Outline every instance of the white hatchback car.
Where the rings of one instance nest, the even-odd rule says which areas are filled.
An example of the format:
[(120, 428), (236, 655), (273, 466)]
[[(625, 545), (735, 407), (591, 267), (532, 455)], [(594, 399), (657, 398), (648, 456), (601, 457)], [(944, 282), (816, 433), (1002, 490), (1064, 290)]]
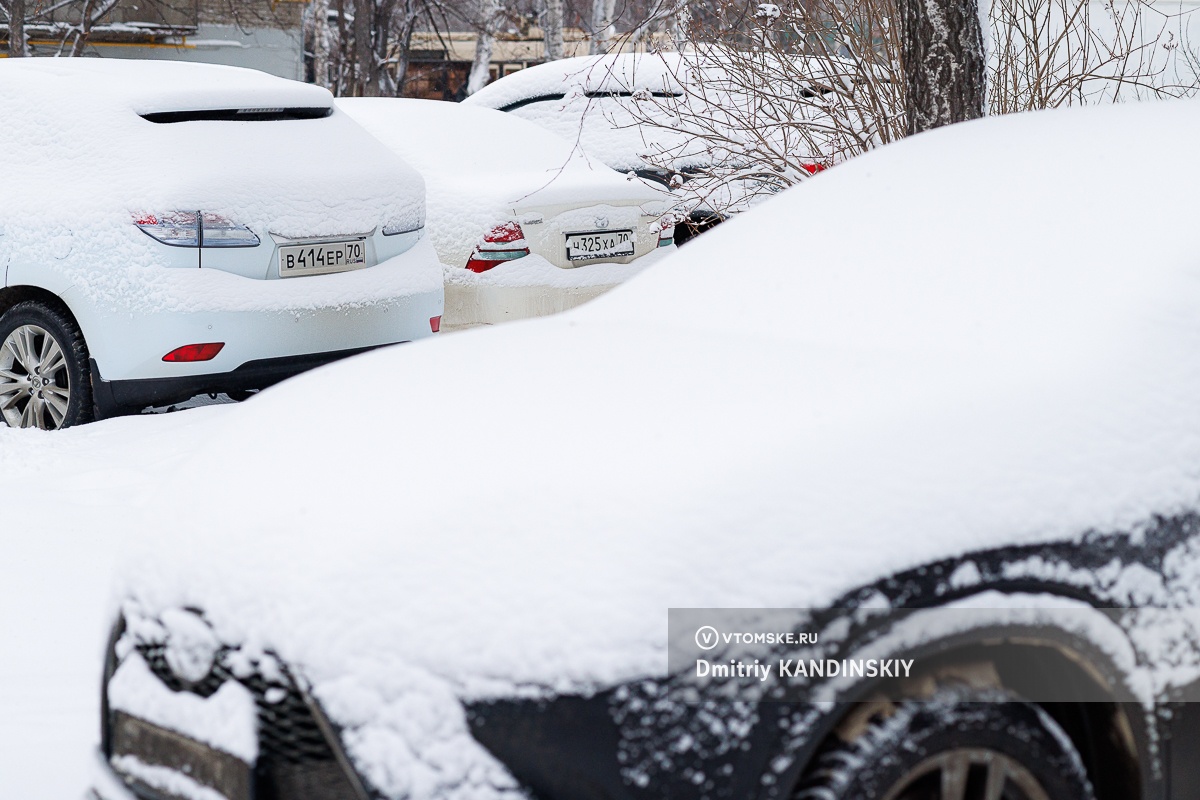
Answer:
[(8, 425), (53, 429), (211, 392), (246, 393), (327, 361), (379, 346), (427, 337), (438, 330), (444, 305), (440, 263), (424, 232), (424, 183), (419, 175), (336, 108), (327, 90), (243, 69), (171, 62), (118, 60), (22, 59), (0, 62), (0, 95), (5, 98), (5, 120), (0, 130), (0, 279), (0, 415)]
[(427, 186), (429, 234), (445, 266), (446, 324), (450, 326), (485, 324), (557, 312), (581, 303), (630, 278), (673, 248), (675, 200), (669, 193), (628, 178), (536, 124), (498, 111), (438, 101), (384, 98), (338, 99), (338, 106), (423, 174)]

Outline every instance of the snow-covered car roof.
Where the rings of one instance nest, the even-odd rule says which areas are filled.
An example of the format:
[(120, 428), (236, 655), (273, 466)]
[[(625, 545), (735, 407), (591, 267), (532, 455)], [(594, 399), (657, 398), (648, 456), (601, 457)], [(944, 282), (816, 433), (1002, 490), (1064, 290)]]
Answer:
[[(443, 775), (410, 796), (445, 796), (463, 764), (493, 763), (472, 744), (455, 697), (593, 689), (665, 670), (668, 607), (817, 607), (894, 571), (992, 546), (1080, 538), (1089, 530), (1134, 531), (1152, 515), (1196, 506), (1200, 456), (1200, 274), (1191, 230), (1200, 161), (1173, 147), (1145, 147), (1147, 141), (1186, 141), (1200, 121), (1200, 102), (1175, 101), (991, 118), (919, 135), (847, 163), (734, 219), (617, 290), (570, 313), (360, 356), (287, 382), (251, 401), (158, 492), (144, 523), (152, 541), (126, 571), (122, 594), (151, 615), (167, 607), (202, 607), (222, 640), (272, 648), (306, 675), (330, 715), (346, 731), (351, 757), (388, 792), (408, 775)], [(313, 413), (313, 397), (332, 407), (353, 407), (367, 388), (388, 410), (367, 420)], [(1140, 153), (1137, 168), (1111, 170), (1112, 153)]]
[(680, 169), (705, 161), (700, 143), (689, 147), (689, 138), (678, 132), (682, 126), (670, 105), (658, 102), (664, 97), (684, 96), (678, 77), (686, 74), (684, 58), (675, 54), (622, 54), (570, 58), (530, 67), (493, 82), (465, 100), (463, 104), (484, 106), (516, 114), (556, 133), (617, 170), (632, 171), (648, 168), (647, 158), (669, 153)]
[(157, 60), (78, 58), (30, 58), (8, 62), (0, 75), (6, 94), (19, 91), (24, 83), (40, 79), (46, 88), (58, 84), (56, 94), (98, 93), (113, 103), (124, 103), (137, 114), (201, 110), (285, 108), (293, 107), (328, 108), (332, 106), (332, 95), (321, 87), (283, 79), (260, 71), (228, 66)]
[(561, 96), (574, 90), (590, 93), (631, 92), (640, 89), (652, 92), (677, 94), (682, 91), (678, 78), (686, 59), (676, 54), (612, 54), (608, 55), (574, 57), (543, 63), (510, 74), (486, 86), (471, 96), (470, 102), (506, 111), (509, 106), (536, 98)]

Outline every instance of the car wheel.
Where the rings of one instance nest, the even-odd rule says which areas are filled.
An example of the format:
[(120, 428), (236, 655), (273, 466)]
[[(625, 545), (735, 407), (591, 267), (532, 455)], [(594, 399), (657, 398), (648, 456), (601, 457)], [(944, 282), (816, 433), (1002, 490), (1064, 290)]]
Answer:
[(948, 693), (925, 702), (910, 702), (900, 705), (890, 717), (875, 720), (849, 743), (839, 739), (820, 754), (794, 796), (795, 800), (1094, 800), (1094, 793), (1081, 760), (1062, 728), (1039, 707), (1003, 696), (980, 698)]
[(64, 312), (38, 301), (24, 301), (13, 306), (0, 317), (0, 417), (11, 427), (53, 430), (90, 421), (93, 417), (93, 410), (88, 351), (82, 334), (75, 322)]

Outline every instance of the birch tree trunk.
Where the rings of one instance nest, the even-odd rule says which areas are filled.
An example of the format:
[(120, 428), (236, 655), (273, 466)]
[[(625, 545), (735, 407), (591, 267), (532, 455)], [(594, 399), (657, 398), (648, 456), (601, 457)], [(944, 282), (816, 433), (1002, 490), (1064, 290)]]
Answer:
[(338, 38), (337, 43), (337, 49), (335, 53), (335, 84), (332, 88), (335, 97), (350, 93), (347, 85), (349, 80), (347, 64), (347, 53), (349, 40), (345, 14), (345, 0), (336, 0)]
[(26, 10), (26, 0), (12, 0), (9, 4), (10, 21), (9, 30), (9, 57), (22, 57), (28, 55), (28, 51), (24, 25)]
[(468, 95), (474, 94), (488, 84), (490, 74), (490, 63), (494, 48), (494, 34), (489, 31), (480, 31), (477, 38), (475, 53), (466, 88)]
[(117, 6), (119, 0), (105, 0), (97, 9), (93, 5), (92, 0), (87, 0), (84, 4), (81, 16), (80, 27), (75, 38), (71, 51), (69, 55), (73, 57), (79, 57), (83, 55), (85, 48), (89, 41), (93, 27), (98, 23)]
[(372, 44), (372, 24), (374, 17), (374, 0), (356, 0), (354, 4), (355, 10), (353, 25), (354, 49), (353, 68), (354, 76), (350, 93), (355, 96), (370, 96), (374, 94), (372, 85), (374, 52)]
[(986, 106), (986, 61), (976, 0), (897, 0), (897, 10), (901, 18), (900, 45), (906, 92), (907, 132), (911, 134), (948, 124), (983, 117)]
[(607, 52), (611, 40), (614, 34), (614, 26), (615, 0), (593, 0), (592, 17), (592, 38), (590, 50), (590, 54), (602, 54)]
[(545, 0), (542, 24), (544, 36), (545, 50), (545, 57), (547, 61), (561, 60), (564, 56), (563, 21), (563, 0)]
[(479, 28), (477, 36), (475, 53), (466, 88), (467, 94), (471, 95), (483, 88), (489, 81), (491, 59), (494, 51), (495, 35), (499, 22), (500, 10), (499, 0), (480, 0), (479, 11)]
[(372, 57), (369, 63), (370, 67), (368, 88), (369, 96), (395, 96), (397, 92), (392, 72), (389, 68), (389, 51), (396, 4), (396, 0), (377, 0), (373, 3), (372, 48)]
[(418, 20), (417, 9), (412, 1), (406, 3), (404, 23), (397, 37), (398, 41), (398, 59), (396, 67), (394, 93), (397, 97), (402, 95), (407, 76), (410, 59), (410, 52), (412, 36)]
[(331, 33), (329, 25), (329, 0), (314, 0), (311, 12), (313, 16), (313, 60), (314, 82), (320, 86), (331, 88), (330, 69)]

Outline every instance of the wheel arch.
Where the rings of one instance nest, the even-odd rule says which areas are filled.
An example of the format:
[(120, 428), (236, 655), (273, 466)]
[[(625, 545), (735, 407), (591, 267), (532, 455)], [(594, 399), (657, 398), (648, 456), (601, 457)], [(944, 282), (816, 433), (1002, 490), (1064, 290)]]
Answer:
[(19, 303), (27, 301), (38, 301), (46, 304), (67, 315), (75, 325), (83, 329), (77, 316), (66, 301), (58, 294), (38, 286), (24, 284), (20, 285), (0, 287), (0, 316)]
[[(914, 675), (912, 699), (923, 697), (921, 692), (950, 683), (985, 689), (996, 689), (1022, 695), (1022, 674), (1052, 674), (1065, 684), (1088, 688), (1079, 693), (1088, 697), (1054, 702), (1033, 702), (1060, 725), (1081, 758), (1094, 787), (1097, 800), (1131, 800), (1159, 796), (1162, 777), (1160, 759), (1153, 755), (1151, 724), (1141, 706), (1121, 699), (1104, 675), (1120, 672), (1110, 664), (1096, 665), (1097, 654), (1070, 647), (1053, 637), (1039, 638), (1022, 635), (1007, 641), (957, 641), (941, 647), (935, 641), (936, 657), (919, 659)], [(872, 682), (858, 686), (849, 702), (839, 703), (805, 747), (805, 753), (783, 785), (800, 786), (826, 748), (838, 741), (847, 742), (864, 732), (871, 720), (888, 715), (892, 700), (879, 698)], [(1019, 662), (1020, 670), (1011, 668)]]

